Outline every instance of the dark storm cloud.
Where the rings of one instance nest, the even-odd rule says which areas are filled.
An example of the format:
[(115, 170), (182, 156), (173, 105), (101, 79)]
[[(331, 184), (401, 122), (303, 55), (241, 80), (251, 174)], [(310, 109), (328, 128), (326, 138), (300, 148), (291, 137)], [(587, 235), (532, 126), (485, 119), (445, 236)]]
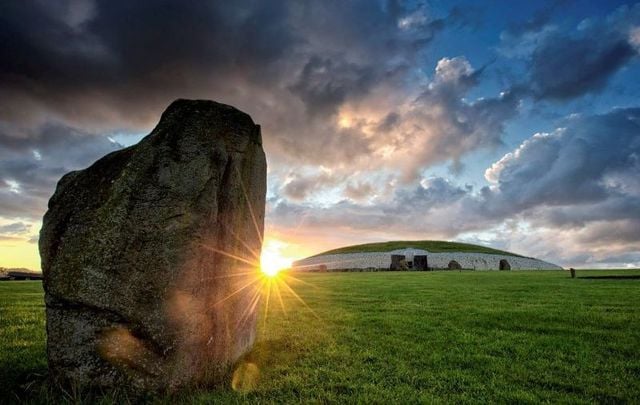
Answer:
[(316, 56), (312, 56), (305, 65), (295, 84), (291, 86), (292, 92), (300, 97), (307, 107), (307, 111), (314, 116), (318, 114), (329, 115), (335, 113), (336, 109), (350, 96), (361, 96), (367, 93), (370, 87), (375, 83), (376, 75), (372, 66), (361, 66), (343, 61), (337, 61)]
[[(108, 121), (121, 116), (119, 126), (140, 120), (139, 116), (165, 105), (181, 94), (200, 94), (211, 85), (208, 77), (241, 75), (248, 78), (264, 80), (274, 76), (273, 63), (291, 50), (296, 40), (287, 22), (287, 11), (282, 2), (270, 1), (216, 2), (146, 1), (86, 1), (62, 3), (58, 7), (42, 2), (3, 2), (0, 11), (0, 83), (5, 100), (48, 110), (72, 120), (83, 114), (95, 120)], [(21, 119), (19, 107), (5, 102), (1, 114), (14, 120)], [(68, 14), (82, 5), (88, 10), (83, 18), (70, 21)], [(110, 111), (100, 113), (100, 108)]]
[[(589, 204), (617, 198), (638, 198), (638, 179), (640, 175), (640, 108), (619, 109), (600, 115), (570, 117), (561, 128), (549, 134), (537, 134), (525, 142), (514, 152), (506, 155), (487, 171), (487, 177), (496, 184), (501, 204), (508, 204), (512, 209), (521, 210), (540, 205), (555, 206)], [(600, 215), (597, 210), (590, 210), (591, 215)], [(611, 209), (616, 210), (615, 204)]]
[(311, 194), (328, 186), (334, 186), (345, 178), (341, 176), (337, 176), (327, 173), (318, 173), (320, 174), (308, 175), (292, 175), (290, 180), (283, 185), (280, 191), (281, 191), (282, 195), (293, 201), (301, 201), (307, 198)]
[[(68, 0), (60, 2), (5, 2), (0, 5), (0, 119), (0, 182), (2, 197), (0, 216), (39, 218), (58, 178), (68, 170), (84, 167), (99, 156), (120, 146), (92, 134), (117, 130), (148, 131), (164, 107), (176, 97), (213, 98), (232, 103), (251, 113), (263, 126), (268, 145), (280, 158), (305, 159), (311, 163), (354, 162), (369, 155), (371, 143), (358, 128), (337, 128), (331, 117), (343, 103), (365, 97), (374, 85), (402, 82), (424, 46), (449, 23), (458, 26), (465, 23), (464, 13), (455, 10), (441, 19), (428, 15), (424, 7), (400, 1), (300, 2), (246, 0), (234, 2), (221, 2)], [(323, 179), (294, 179), (284, 190), (291, 198), (306, 196), (306, 190)], [(394, 124), (391, 116), (386, 126)]]
[(602, 90), (606, 85), (611, 77), (637, 55), (637, 50), (631, 42), (629, 31), (640, 23), (640, 5), (623, 6), (602, 20), (584, 20), (575, 31), (567, 31), (546, 25), (548, 17), (543, 14), (528, 27), (516, 33), (512, 32), (503, 33), (503, 41), (511, 42), (512, 48), (520, 39), (522, 47), (534, 46), (528, 62), (529, 70), (529, 81), (527, 85), (532, 94), (538, 99), (567, 100)]
[(46, 204), (61, 176), (69, 171), (86, 167), (104, 154), (121, 148), (121, 145), (105, 136), (98, 136), (86, 133), (62, 125), (49, 125), (42, 128), (19, 134), (9, 134), (0, 131), (0, 177), (3, 181), (0, 185), (0, 212), (2, 216), (39, 220), (46, 209)]
[[(11, 2), (0, 4), (0, 96), (4, 101), (0, 107), (0, 119), (13, 125), (36, 126), (53, 119), (90, 132), (118, 130), (148, 132), (164, 108), (175, 98), (208, 98), (230, 103), (248, 112), (263, 126), (266, 148), (283, 163), (306, 161), (330, 166), (346, 159), (357, 161), (370, 154), (372, 140), (356, 128), (338, 128), (334, 114), (343, 106), (372, 96), (372, 89), (384, 86), (402, 93), (402, 88), (413, 81), (425, 47), (446, 27), (462, 27), (470, 23), (469, 13), (455, 8), (443, 16), (433, 15), (426, 6), (409, 1), (387, 1), (309, 2), (244, 0), (231, 2), (135, 1), (70, 0), (62, 2)], [(391, 115), (381, 129), (392, 128), (395, 118)]]
[(532, 89), (536, 97), (541, 98), (560, 100), (565, 100), (577, 97), (587, 93), (603, 89), (611, 76), (623, 66), (635, 55), (635, 51), (625, 38), (609, 33), (594, 33), (585, 37), (575, 38), (569, 38), (562, 35), (550, 35), (532, 55), (531, 66), (531, 81)]
[[(391, 1), (387, 3), (358, 0), (347, 2), (299, 2), (248, 0), (230, 2), (150, 1), (71, 0), (57, 3), (37, 2), (3, 2), (0, 7), (0, 93), (6, 101), (0, 111), (0, 116), (13, 121), (36, 119), (24, 113), (25, 107), (34, 115), (51, 112), (68, 120), (73, 124), (116, 125), (120, 127), (150, 125), (151, 118), (176, 97), (210, 97), (240, 91), (233, 86), (241, 86), (254, 91), (264, 88), (289, 88), (305, 103), (308, 111), (330, 113), (348, 97), (363, 95), (375, 80), (379, 81), (407, 66), (447, 23), (458, 25), (464, 22), (464, 14), (456, 10), (444, 18), (426, 17), (424, 9), (406, 6), (405, 2)], [(248, 106), (258, 109), (257, 101), (245, 100)]]
[(223, 2), (142, 1), (134, 2), (120, 1), (76, 1), (74, 5), (87, 4), (92, 10), (81, 23), (73, 27), (63, 16), (70, 11), (33, 2), (18, 2), (4, 3), (2, 37), (15, 40), (2, 51), (15, 56), (9, 60), (3, 59), (3, 73), (12, 73), (43, 82), (59, 82), (71, 87), (92, 84), (112, 84), (120, 80), (144, 80), (148, 74), (167, 65), (188, 66), (219, 69), (232, 67), (257, 69), (285, 54), (293, 40), (286, 23), (286, 11), (279, 2), (257, 1), (244, 1), (241, 6)]
[(346, 100), (364, 96), (376, 84), (387, 81), (401, 80), (408, 69), (415, 64), (417, 55), (446, 27), (456, 27), (469, 24), (468, 14), (454, 7), (445, 18), (431, 18), (424, 6), (410, 7), (399, 1), (388, 1), (385, 7), (379, 7), (380, 3), (368, 1), (341, 2), (342, 7), (334, 7), (339, 3), (325, 2), (308, 2), (294, 8), (296, 19), (305, 23), (304, 27), (298, 25), (299, 33), (310, 46), (306, 49), (311, 53), (290, 89), (304, 102), (307, 110), (312, 116), (317, 114), (330, 115)]

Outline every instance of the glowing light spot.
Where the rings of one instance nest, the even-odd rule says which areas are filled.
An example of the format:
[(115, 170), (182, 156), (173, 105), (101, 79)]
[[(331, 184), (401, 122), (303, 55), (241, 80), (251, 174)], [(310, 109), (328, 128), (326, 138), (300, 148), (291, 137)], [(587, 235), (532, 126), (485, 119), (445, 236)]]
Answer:
[(258, 366), (256, 364), (249, 362), (243, 362), (238, 365), (233, 374), (232, 381), (232, 390), (239, 392), (249, 392), (255, 389), (259, 381), (260, 373)]
[(260, 263), (263, 274), (269, 277), (276, 277), (280, 271), (287, 269), (291, 267), (292, 260), (283, 256), (281, 251), (285, 245), (284, 243), (276, 240), (266, 240), (263, 246)]
[(341, 114), (338, 121), (338, 124), (340, 128), (350, 128), (353, 124), (352, 119), (349, 115), (345, 114)]

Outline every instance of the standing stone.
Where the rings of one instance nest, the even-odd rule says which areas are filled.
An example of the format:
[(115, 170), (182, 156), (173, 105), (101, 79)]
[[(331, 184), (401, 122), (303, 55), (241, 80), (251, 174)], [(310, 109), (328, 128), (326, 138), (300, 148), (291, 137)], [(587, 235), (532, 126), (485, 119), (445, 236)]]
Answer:
[(47, 352), (50, 375), (55, 381), (82, 386), (127, 388), (133, 391), (169, 391), (185, 386), (217, 383), (225, 377), (236, 360), (251, 348), (255, 338), (257, 305), (261, 293), (258, 266), (263, 229), (266, 186), (266, 164), (259, 128), (248, 115), (230, 106), (203, 100), (176, 100), (163, 114), (157, 127), (137, 145), (108, 154), (86, 169), (69, 173), (60, 180), (43, 221), (39, 245), (44, 276), (47, 325)]

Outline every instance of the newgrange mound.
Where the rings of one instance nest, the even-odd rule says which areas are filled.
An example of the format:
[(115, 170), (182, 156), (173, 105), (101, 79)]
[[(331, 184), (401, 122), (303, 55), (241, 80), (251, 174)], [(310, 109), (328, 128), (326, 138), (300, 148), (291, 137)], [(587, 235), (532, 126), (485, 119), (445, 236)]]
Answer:
[(483, 270), (561, 270), (561, 267), (545, 261), (479, 245), (455, 242), (423, 240), (424, 241), (395, 241), (363, 244), (344, 247), (328, 251), (294, 262), (292, 268), (301, 271), (379, 270), (414, 270), (423, 271), (443, 269), (453, 270), (460, 269)]

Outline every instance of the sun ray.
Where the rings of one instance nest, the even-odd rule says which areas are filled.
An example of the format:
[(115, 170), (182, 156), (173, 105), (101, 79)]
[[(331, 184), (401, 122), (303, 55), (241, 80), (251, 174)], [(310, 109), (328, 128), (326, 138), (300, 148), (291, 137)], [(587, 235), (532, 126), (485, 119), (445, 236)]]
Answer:
[(240, 180), (239, 182), (245, 198), (253, 223), (255, 227), (256, 232), (261, 242), (262, 244), (263, 242), (263, 236), (259, 226), (258, 225), (253, 209), (253, 208), (247, 194), (246, 189), (242, 180), (242, 177), (238, 168), (236, 166), (236, 170)]
[(257, 268), (259, 267), (259, 263), (250, 261), (234, 254), (229, 253), (211, 246), (202, 244), (201, 246), (205, 248), (229, 257), (243, 262), (248, 264), (252, 266), (253, 267)]
[(284, 276), (288, 279), (291, 279), (309, 286), (316, 289), (320, 289), (322, 290), (323, 288), (313, 284), (305, 281), (299, 278), (295, 277), (289, 273), (288, 273)]
[(229, 230), (230, 234), (248, 250), (254, 257), (257, 262), (260, 258), (257, 252), (245, 242), (240, 238), (231, 230)]
[(266, 328), (266, 323), (268, 315), (271, 292), (272, 286), (274, 282), (274, 280), (270, 279), (268, 280), (267, 281), (267, 289), (265, 303), (265, 307), (263, 323), (263, 327)]
[(249, 282), (230, 294), (226, 297), (213, 304), (213, 306), (216, 306), (227, 300), (245, 289), (258, 282), (261, 281), (257, 276), (254, 280)]
[(283, 312), (286, 316), (287, 315), (287, 311), (284, 304), (278, 283), (275, 283), (274, 288), (276, 292), (278, 298)]
[(262, 292), (263, 285), (256, 288), (251, 297), (250, 303), (242, 314), (237, 324), (238, 328), (242, 326), (249, 318), (256, 308), (258, 303), (259, 303)]
[(290, 291), (292, 295), (308, 309), (317, 319), (322, 320), (316, 313), (299, 295), (283, 280), (282, 279), (282, 284)]
[(231, 274), (227, 274), (210, 277), (210, 279), (219, 279), (237, 277), (245, 277), (248, 275), (252, 274), (256, 275), (257, 273), (256, 269), (252, 269), (254, 270), (239, 272), (235, 272)]

